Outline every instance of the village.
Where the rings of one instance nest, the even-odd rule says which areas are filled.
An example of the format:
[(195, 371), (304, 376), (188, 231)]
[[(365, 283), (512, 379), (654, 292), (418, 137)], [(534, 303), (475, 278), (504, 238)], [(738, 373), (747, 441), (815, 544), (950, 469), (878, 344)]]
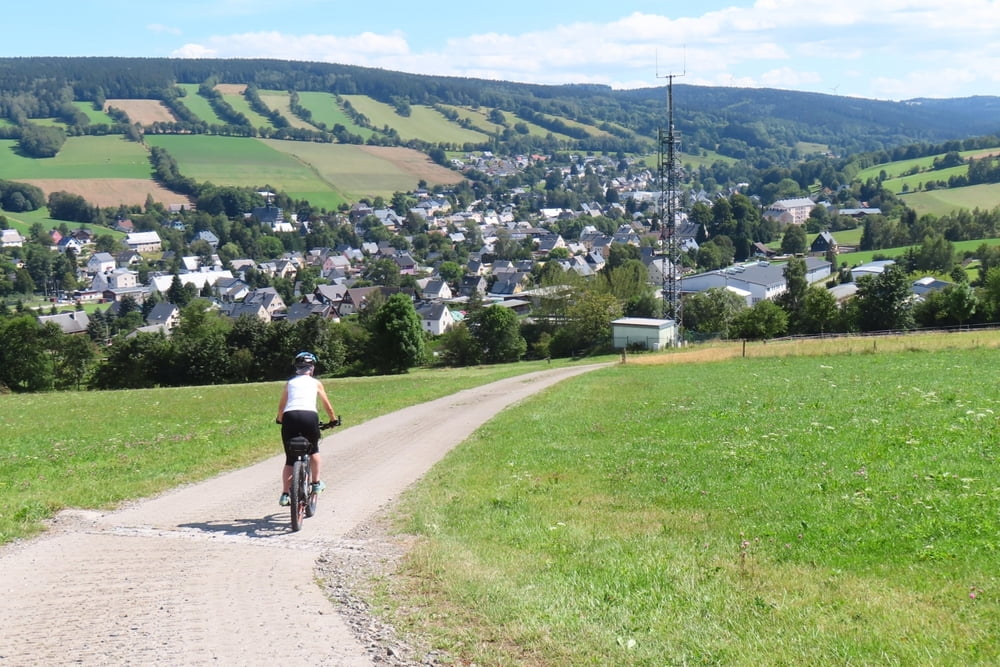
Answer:
[[(267, 322), (284, 319), (293, 322), (312, 316), (335, 321), (361, 311), (376, 291), (383, 297), (401, 290), (409, 295), (427, 335), (439, 336), (461, 321), (470, 297), (510, 309), (520, 317), (530, 313), (545, 290), (534, 281), (536, 267), (550, 262), (590, 280), (603, 269), (615, 244), (636, 248), (657, 299), (671, 266), (661, 249), (661, 234), (655, 227), (657, 193), (655, 173), (643, 169), (624, 179), (608, 159), (588, 158), (577, 167), (559, 169), (562, 187), (581, 189), (584, 178), (600, 178), (602, 187), (617, 194), (613, 202), (585, 202), (576, 209), (543, 207), (525, 220), (510, 204), (495, 208), (481, 201), (457, 211), (451, 197), (421, 189), (409, 194), (416, 203), (405, 215), (389, 207), (357, 203), (329, 224), (347, 225), (361, 241), (357, 246), (317, 247), (260, 260), (240, 257), (223, 262), (218, 253), (219, 238), (209, 230), (190, 234), (186, 240), (213, 251), (180, 256), (165, 247), (158, 231), (136, 231), (126, 217), (115, 224), (125, 235), (119, 252), (94, 251), (94, 241), (100, 229), (81, 227), (64, 236), (53, 229), (53, 248), (62, 254), (71, 250), (78, 259), (79, 289), (58, 295), (61, 302), (78, 305), (76, 310), (43, 315), (67, 333), (85, 333), (90, 322), (82, 304), (100, 304), (112, 316), (126, 298), (140, 305), (154, 301), (145, 311), (145, 325), (134, 332), (170, 332), (180, 321), (180, 308), (166, 296), (177, 279), (210, 301), (220, 313), (234, 319), (247, 315)], [(734, 293), (749, 307), (763, 300), (773, 300), (786, 290), (780, 255), (768, 244), (756, 243), (753, 257), (717, 270), (698, 272), (690, 266), (679, 268), (681, 291), (685, 296), (718, 287)], [(407, 238), (406, 217), (418, 218), (427, 232), (468, 257), (459, 275), (442, 276), (440, 256), (429, 252), (419, 262), (417, 253), (389, 240), (364, 240), (373, 225), (384, 228), (381, 238)], [(310, 224), (269, 203), (244, 213), (244, 223), (261, 226), (268, 235), (307, 234)], [(809, 284), (823, 284), (835, 271), (836, 241), (829, 231), (817, 233), (804, 256)], [(684, 211), (694, 202), (713, 203), (705, 191), (690, 195), (678, 216), (674, 232), (683, 254), (694, 257), (706, 236), (705, 226), (692, 222)], [(802, 197), (772, 203), (760, 211), (782, 228), (804, 225), (817, 201)], [(530, 159), (501, 159), (486, 153), (456, 165), (500, 178), (525, 169)], [(643, 339), (654, 349), (667, 345), (676, 333), (676, 323), (646, 322), (641, 318), (623, 318), (620, 327), (653, 327), (656, 333)], [(381, 285), (362, 278), (375, 261), (390, 261), (402, 279), (400, 286)], [(496, 252), (502, 242), (530, 250), (523, 259), (501, 259)], [(603, 221), (602, 230), (593, 224), (579, 224), (576, 237), (566, 238), (557, 231), (568, 220)], [(269, 286), (259, 286), (259, 277), (289, 281), (296, 287), (291, 295)], [(25, 242), (18, 232), (3, 229), (3, 247), (17, 247)], [(839, 302), (851, 297), (855, 290), (854, 284), (830, 286)], [(304, 291), (298, 274), (308, 267), (317, 277), (314, 288)], [(838, 213), (856, 218), (879, 213), (878, 209), (842, 209)], [(164, 225), (188, 235), (189, 229), (180, 215)], [(881, 265), (855, 267), (853, 276), (881, 271)], [(624, 347), (634, 342), (627, 333), (615, 335), (616, 346)], [(142, 281), (137, 266), (153, 267)], [(509, 197), (523, 196), (527, 191), (518, 188)]]

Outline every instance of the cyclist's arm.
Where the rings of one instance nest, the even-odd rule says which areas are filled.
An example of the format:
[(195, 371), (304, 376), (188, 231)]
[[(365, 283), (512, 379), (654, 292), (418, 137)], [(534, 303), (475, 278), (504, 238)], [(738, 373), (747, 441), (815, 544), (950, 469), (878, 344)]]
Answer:
[(330, 421), (336, 421), (336, 415), (329, 399), (326, 393), (325, 388), (321, 382), (317, 380), (317, 393), (322, 402), (323, 406), (327, 413)]
[(276, 420), (279, 424), (282, 420), (284, 411), (288, 398), (288, 394), (287, 383), (284, 387), (279, 401)]

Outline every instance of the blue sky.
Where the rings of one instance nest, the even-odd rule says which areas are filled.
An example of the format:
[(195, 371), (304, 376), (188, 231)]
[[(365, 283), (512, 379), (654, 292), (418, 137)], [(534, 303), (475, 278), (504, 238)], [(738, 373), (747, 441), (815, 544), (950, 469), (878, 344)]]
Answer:
[(82, 56), (268, 58), (335, 62), (427, 74), (475, 77), (533, 83), (601, 83), (617, 88), (661, 86), (666, 73), (684, 74), (678, 83), (747, 87), (767, 87), (892, 100), (1000, 94), (1000, 0), (842, 0), (833, 3), (810, 0), (705, 1), (699, 2), (621, 0), (617, 2), (534, 0), (505, 0), (499, 3), (384, 0), (368, 3), (351, 0), (173, 0), (169, 2), (142, 0), (52, 0), (45, 2), (18, 2), (5, 10), (0, 56)]

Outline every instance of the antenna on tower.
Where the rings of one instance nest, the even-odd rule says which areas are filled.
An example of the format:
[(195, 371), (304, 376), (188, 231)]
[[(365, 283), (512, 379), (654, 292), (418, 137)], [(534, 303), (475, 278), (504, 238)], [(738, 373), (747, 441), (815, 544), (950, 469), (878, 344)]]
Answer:
[(681, 339), (682, 313), (681, 282), (681, 253), (678, 231), (679, 170), (677, 154), (678, 140), (673, 117), (673, 81), (686, 73), (686, 64), (681, 74), (671, 73), (660, 76), (657, 63), (657, 78), (665, 78), (667, 82), (667, 104), (668, 118), (666, 134), (661, 127), (658, 132), (658, 151), (657, 168), (659, 193), (656, 212), (660, 235), (662, 290), (665, 316), (674, 320), (677, 334), (674, 344), (679, 346)]

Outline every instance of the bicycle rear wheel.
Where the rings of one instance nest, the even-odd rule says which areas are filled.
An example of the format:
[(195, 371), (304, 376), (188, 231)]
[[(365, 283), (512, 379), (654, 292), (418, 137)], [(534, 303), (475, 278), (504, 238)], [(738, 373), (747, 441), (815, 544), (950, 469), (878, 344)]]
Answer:
[(310, 463), (307, 461), (305, 464), (304, 476), (305, 474), (305, 496), (306, 500), (305, 507), (305, 517), (307, 518), (311, 517), (315, 514), (316, 506), (317, 494), (313, 493), (311, 481), (312, 476)]
[(306, 464), (302, 461), (295, 461), (293, 465), (292, 476), (290, 491), (290, 502), (291, 526), (293, 531), (300, 530), (305, 517), (306, 508), (308, 501), (307, 489), (308, 481), (308, 473)]

